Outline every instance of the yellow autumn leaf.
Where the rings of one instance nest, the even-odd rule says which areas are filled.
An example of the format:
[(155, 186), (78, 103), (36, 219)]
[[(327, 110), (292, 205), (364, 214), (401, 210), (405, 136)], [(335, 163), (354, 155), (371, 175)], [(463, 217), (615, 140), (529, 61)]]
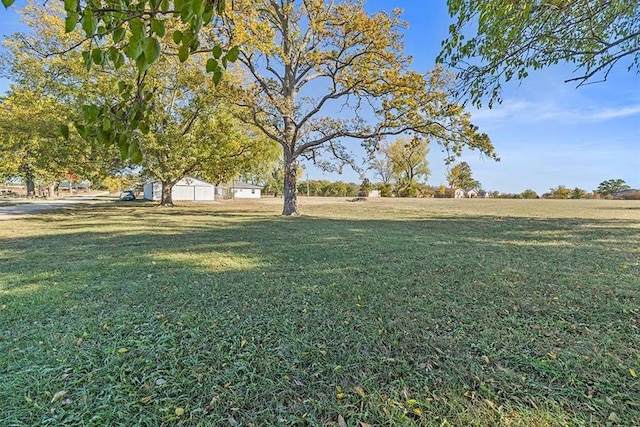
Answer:
[(634, 369), (629, 369), (629, 371), (630, 375), (634, 378), (637, 378), (637, 375)]
[(414, 408), (413, 411), (414, 414), (420, 417), (422, 417), (424, 415), (422, 410), (419, 408)]
[(122, 347), (118, 349), (117, 352), (118, 353), (122, 354), (128, 352), (128, 349), (124, 347)]
[(179, 417), (183, 416), (185, 412), (185, 409), (181, 407), (177, 407), (174, 412), (175, 412), (175, 415)]
[(345, 395), (346, 394), (341, 392), (336, 394), (336, 398), (339, 400), (344, 399)]
[(549, 358), (553, 360), (557, 360), (558, 359), (558, 355), (556, 353), (552, 352), (548, 352), (547, 355)]
[(362, 387), (357, 386), (355, 387), (354, 388), (354, 392), (361, 396), (361, 397), (365, 397), (365, 393)]
[(105, 323), (102, 325), (102, 329), (106, 331), (108, 331), (110, 327), (109, 326), (107, 323)]
[(152, 397), (150, 396), (145, 396), (139, 400), (139, 402), (145, 404), (149, 403), (152, 399)]

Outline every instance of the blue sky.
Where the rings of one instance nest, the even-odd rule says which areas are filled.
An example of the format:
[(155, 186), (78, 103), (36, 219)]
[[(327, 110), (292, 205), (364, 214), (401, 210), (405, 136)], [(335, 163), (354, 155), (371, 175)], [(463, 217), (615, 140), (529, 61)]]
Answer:
[[(474, 175), (488, 191), (521, 192), (529, 187), (541, 194), (558, 185), (594, 190), (605, 179), (622, 178), (633, 188), (640, 188), (640, 87), (638, 74), (627, 72), (625, 63), (610, 75), (609, 81), (580, 88), (563, 82), (572, 75), (570, 66), (563, 65), (534, 72), (522, 82), (513, 82), (504, 86), (503, 103), (491, 109), (471, 110), (474, 123), (490, 136), (501, 159), (498, 163), (482, 158), (475, 152), (465, 152), (462, 159), (471, 165)], [(405, 51), (414, 57), (414, 68), (420, 72), (432, 68), (451, 20), (447, 13), (446, 0), (366, 0), (366, 8), (372, 12), (399, 7), (404, 10), (403, 16), (410, 26), (405, 32)], [(427, 182), (433, 185), (445, 183), (446, 168), (439, 147), (434, 145), (429, 156), (432, 173)], [(0, 8), (0, 36), (10, 34), (21, 29), (14, 10), (8, 11)], [(342, 175), (324, 173), (309, 165), (308, 176), (312, 179), (323, 178), (359, 182), (358, 174), (346, 169)], [(8, 82), (0, 79), (0, 94), (8, 89)]]

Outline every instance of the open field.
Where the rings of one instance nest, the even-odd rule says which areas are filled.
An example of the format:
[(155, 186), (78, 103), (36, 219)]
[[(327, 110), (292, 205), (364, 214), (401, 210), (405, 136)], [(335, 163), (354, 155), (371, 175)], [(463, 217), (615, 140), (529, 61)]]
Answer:
[(640, 201), (481, 200), (370, 200), (366, 202), (301, 198), (303, 218), (280, 218), (281, 200), (231, 201), (166, 209), (140, 202), (70, 207), (0, 222), (0, 425), (142, 425), (263, 426), (267, 425), (430, 426), (525, 426), (640, 425)]

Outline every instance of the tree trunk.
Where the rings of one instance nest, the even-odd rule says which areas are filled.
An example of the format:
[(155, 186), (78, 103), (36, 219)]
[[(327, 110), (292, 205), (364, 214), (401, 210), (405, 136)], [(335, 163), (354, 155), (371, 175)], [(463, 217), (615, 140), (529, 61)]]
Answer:
[(285, 149), (284, 181), (284, 192), (283, 190), (284, 203), (282, 215), (287, 216), (298, 216), (297, 193), (296, 189), (297, 181), (297, 174), (298, 168), (297, 159)]
[(174, 206), (172, 199), (172, 193), (173, 183), (169, 182), (162, 181), (162, 192), (160, 205), (163, 206)]
[(33, 176), (29, 173), (26, 178), (26, 183), (27, 197), (32, 198), (30, 197), (34, 197), (35, 193), (35, 186), (33, 178)]
[(50, 198), (54, 198), (52, 197), (57, 196), (58, 182), (50, 182), (48, 186), (48, 197)]

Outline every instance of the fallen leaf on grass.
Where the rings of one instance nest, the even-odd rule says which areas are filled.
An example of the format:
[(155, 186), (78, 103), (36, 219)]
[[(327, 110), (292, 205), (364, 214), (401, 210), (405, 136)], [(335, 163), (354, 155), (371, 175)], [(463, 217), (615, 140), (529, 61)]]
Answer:
[(214, 396), (207, 406), (204, 409), (204, 414), (208, 414), (209, 413), (215, 409), (215, 406), (219, 399), (219, 396)]
[(343, 416), (342, 415), (338, 415), (338, 426), (343, 427), (347, 427), (347, 424)]
[(609, 416), (608, 419), (608, 421), (615, 423), (619, 423), (621, 420), (619, 416), (615, 413), (612, 412)]
[(365, 393), (362, 387), (355, 386), (354, 389), (355, 393), (356, 393), (362, 397), (365, 397)]
[(124, 347), (117, 349), (117, 353), (122, 354), (128, 352), (128, 349)]
[(553, 360), (557, 360), (558, 359), (558, 355), (556, 353), (552, 352), (548, 352), (547, 355), (549, 358)]
[(336, 397), (338, 400), (344, 399), (345, 395), (345, 393), (338, 393), (337, 392)]
[(174, 413), (175, 411), (175, 415), (179, 417), (183, 416), (185, 412), (185, 409), (181, 407), (176, 407)]
[(634, 369), (629, 369), (629, 371), (630, 375), (634, 378), (637, 378), (637, 375)]
[(51, 403), (53, 403), (63, 398), (68, 392), (68, 390), (62, 390), (55, 393), (52, 398)]

